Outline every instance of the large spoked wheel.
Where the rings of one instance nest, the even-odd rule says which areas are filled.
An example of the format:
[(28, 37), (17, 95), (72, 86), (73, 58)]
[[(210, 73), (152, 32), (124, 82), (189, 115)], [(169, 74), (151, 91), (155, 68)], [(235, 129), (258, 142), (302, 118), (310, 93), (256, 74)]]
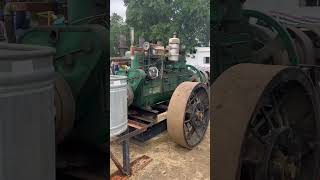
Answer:
[(194, 82), (184, 82), (179, 85), (176, 89), (171, 98), (168, 109), (167, 116), (167, 127), (169, 135), (176, 143), (187, 148), (191, 149), (197, 145), (201, 142), (204, 136), (208, 126), (209, 120), (209, 99), (206, 85), (202, 83)]
[(223, 73), (216, 81), (213, 86), (212, 106), (215, 113), (214, 118), (214, 126), (213, 133), (214, 137), (213, 146), (214, 170), (213, 174), (215, 179), (254, 180), (302, 180), (306, 179), (315, 180), (319, 180), (319, 149), (318, 145), (320, 128), (319, 127), (319, 100), (311, 81), (303, 71), (296, 67), (279, 66), (269, 65), (240, 64), (232, 67)]
[(317, 164), (315, 161), (317, 158), (314, 151), (316, 144), (317, 130), (315, 121), (316, 119), (315, 110), (310, 99), (311, 97), (307, 93), (306, 89), (296, 82), (289, 82), (291, 83), (281, 84), (277, 87), (275, 87), (264, 95), (260, 101), (254, 114), (249, 124), (246, 136), (244, 140), (243, 151), (241, 157), (241, 179), (252, 180), (280, 180), (303, 179), (315, 179), (315, 175)]
[(269, 64), (285, 65), (298, 64), (300, 63), (298, 57), (294, 43), (290, 35), (284, 27), (278, 22), (270, 16), (255, 10), (243, 10), (243, 14), (247, 19), (249, 24), (249, 28), (254, 38), (253, 43), (254, 54), (253, 52), (254, 59), (254, 63)]

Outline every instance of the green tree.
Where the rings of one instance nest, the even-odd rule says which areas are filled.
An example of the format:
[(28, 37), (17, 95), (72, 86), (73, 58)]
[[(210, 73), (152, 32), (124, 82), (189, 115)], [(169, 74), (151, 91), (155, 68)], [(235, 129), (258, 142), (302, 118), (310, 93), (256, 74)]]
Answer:
[(209, 42), (210, 36), (210, 0), (124, 0), (125, 6), (127, 6), (126, 17), (126, 21), (128, 25), (134, 27), (136, 32), (136, 37), (142, 36), (148, 40), (159, 40), (167, 44), (169, 38), (176, 32), (181, 41), (181, 44), (185, 46), (187, 51), (191, 50), (195, 47), (200, 45), (207, 46)]
[(118, 39), (120, 34), (124, 34), (127, 38), (129, 33), (129, 29), (128, 27), (124, 21), (122, 17), (115, 13), (114, 12), (110, 18), (110, 50), (111, 56), (118, 56), (119, 54), (118, 45), (119, 43)]

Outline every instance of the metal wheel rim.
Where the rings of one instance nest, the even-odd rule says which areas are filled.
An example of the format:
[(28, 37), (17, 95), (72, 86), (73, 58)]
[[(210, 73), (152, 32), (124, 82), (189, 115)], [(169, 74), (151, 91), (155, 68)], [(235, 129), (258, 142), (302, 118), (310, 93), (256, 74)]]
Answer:
[[(261, 12), (253, 10), (243, 10), (242, 14), (248, 19), (248, 23), (250, 23), (250, 19), (255, 19), (268, 29), (272, 31), (277, 33), (277, 36), (271, 41), (270, 46), (266, 46), (268, 47), (263, 49), (259, 53), (266, 56), (276, 54), (275, 51), (280, 52), (283, 48), (286, 52), (285, 56), (288, 56), (288, 63), (290, 64), (287, 64), (287, 58), (285, 62), (283, 58), (276, 59), (279, 61), (273, 64), (277, 64), (286, 65), (292, 64), (294, 65), (299, 64), (299, 60), (294, 47), (294, 44), (290, 35), (287, 31), (280, 23), (270, 16)], [(255, 56), (258, 60), (259, 58), (259, 54)], [(279, 46), (275, 48), (276, 45), (281, 45)], [(265, 50), (268, 53), (264, 53)], [(263, 61), (266, 58), (262, 58)], [(270, 64), (268, 63), (262, 63), (265, 64)], [(254, 62), (257, 63), (257, 61)]]
[(205, 84), (201, 83), (193, 82), (184, 82), (179, 85), (172, 96), (169, 105), (167, 115), (167, 127), (169, 136), (178, 144), (185, 147), (190, 149), (194, 147), (200, 143), (205, 135), (208, 126), (209, 120), (209, 101), (207, 89)]
[[(309, 108), (305, 109), (307, 113), (303, 113), (303, 115), (310, 114), (313, 116), (311, 121), (315, 121), (315, 110), (311, 102), (306, 102), (312, 97), (305, 96), (301, 93), (297, 93), (301, 96), (292, 96), (294, 92), (292, 87), (288, 93), (282, 92), (277, 92), (277, 88), (270, 91), (270, 97), (263, 97), (261, 104), (259, 104), (249, 124), (246, 137), (242, 149), (242, 154), (247, 154), (245, 160), (242, 159), (241, 179), (250, 180), (281, 180), (304, 179), (315, 179), (315, 175), (317, 163), (310, 161), (310, 159), (316, 159), (315, 146), (315, 139), (305, 138), (306, 134), (298, 134), (299, 128), (303, 127), (301, 121), (305, 122), (310, 119), (297, 118), (293, 121), (292, 117), (299, 117), (296, 115), (290, 117), (290, 108), (293, 108), (297, 105), (292, 103), (293, 99), (295, 97), (299, 97), (295, 100), (301, 105), (298, 99), (302, 98), (305, 102), (304, 103), (309, 103)], [(258, 154), (259, 158), (255, 157), (253, 162), (248, 156), (252, 156), (252, 153), (244, 152), (246, 148), (250, 148), (254, 149), (255, 146), (266, 147)], [(304, 92), (303, 87), (299, 87), (299, 84), (290, 84), (293, 85), (297, 85), (298, 92)], [(249, 169), (251, 172), (251, 177), (243, 175), (244, 171), (248, 172)], [(316, 128), (314, 128), (311, 137), (316, 137)], [(263, 136), (259, 135), (258, 128), (266, 134)], [(312, 127), (306, 128), (310, 130), (317, 125), (315, 123)], [(295, 123), (299, 123), (299, 127), (293, 127)], [(282, 97), (282, 101), (278, 99)], [(291, 103), (287, 103), (289, 99)], [(247, 168), (243, 168), (245, 164)], [(254, 168), (256, 172), (252, 172)], [(251, 167), (248, 168), (249, 163)]]
[(254, 35), (256, 44), (258, 47), (253, 47), (254, 50), (255, 48), (254, 57), (256, 63), (267, 64), (287, 65), (291, 64), (289, 59), (288, 54), (283, 45), (280, 38), (276, 33), (269, 29), (265, 27), (258, 25), (254, 24), (250, 24), (251, 30)]
[[(214, 165), (213, 174), (214, 179), (234, 179), (241, 180), (241, 167), (243, 153), (244, 141), (246, 137), (248, 124), (254, 116), (253, 115), (257, 108), (257, 105), (261, 97), (264, 97), (265, 89), (269, 89), (273, 86), (269, 85), (282, 78), (283, 83), (287, 77), (294, 77), (295, 80), (304, 85), (312, 92), (312, 88), (309, 86), (311, 82), (302, 71), (295, 67), (278, 66), (274, 65), (248, 64), (239, 64), (230, 68), (220, 75), (211, 88), (211, 110), (215, 114), (211, 113), (211, 119), (215, 121), (213, 128), (213, 167)], [(314, 127), (319, 128), (319, 115), (317, 111), (315, 114), (317, 120)], [(318, 101), (315, 97), (312, 101), (315, 109), (318, 109)], [(317, 152), (314, 158), (318, 159), (319, 155)], [(316, 162), (315, 168), (319, 168), (318, 162)], [(315, 138), (319, 139), (318, 132)], [(260, 178), (259, 180), (265, 180)], [(248, 180), (252, 179), (244, 179)]]

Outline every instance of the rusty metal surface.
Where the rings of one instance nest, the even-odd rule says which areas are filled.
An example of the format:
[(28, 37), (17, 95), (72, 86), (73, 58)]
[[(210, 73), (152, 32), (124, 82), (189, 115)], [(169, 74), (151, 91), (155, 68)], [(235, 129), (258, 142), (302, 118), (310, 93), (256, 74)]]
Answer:
[(211, 138), (213, 145), (212, 152), (213, 150), (213, 170), (211, 171), (215, 180), (236, 180), (238, 171), (240, 151), (241, 151), (242, 141), (245, 135), (247, 125), (254, 111), (256, 105), (265, 88), (274, 77), (280, 72), (289, 67), (286, 66), (253, 64), (252, 64), (240, 64), (232, 67), (224, 72), (214, 83), (210, 88), (211, 92), (211, 103), (210, 107), (211, 111), (211, 119), (214, 123)]
[(146, 124), (140, 123), (136, 121), (132, 120), (128, 120), (128, 126), (132, 127), (136, 129), (139, 129), (140, 130), (145, 128)]
[(138, 115), (128, 114), (129, 118), (131, 118), (141, 120), (146, 122), (150, 122), (151, 123), (156, 121), (156, 118), (155, 120), (154, 115), (149, 116), (151, 115), (146, 115), (140, 114)]
[[(167, 127), (168, 133), (171, 139), (178, 144), (187, 148), (191, 149), (200, 143), (202, 140), (208, 125), (209, 119), (209, 114), (207, 117), (208, 111), (208, 107), (204, 104), (209, 104), (209, 100), (208, 95), (207, 88), (205, 84), (196, 82), (183, 82), (177, 87), (172, 96), (168, 107), (167, 116)], [(189, 117), (186, 116), (187, 111), (189, 111)], [(199, 106), (202, 106), (200, 111)], [(191, 127), (186, 126), (189, 124)], [(201, 90), (203, 87), (203, 91)]]
[[(141, 170), (147, 166), (152, 160), (153, 159), (148, 156), (144, 155), (131, 162), (130, 167), (131, 165), (131, 176), (136, 174)], [(110, 176), (110, 179), (113, 180), (124, 180), (129, 179), (129, 177), (124, 175), (123, 174), (120, 169)]]
[[(124, 133), (118, 136), (111, 139), (112, 142), (115, 142), (119, 143), (127, 139), (135, 136), (144, 132), (149, 128), (157, 124), (166, 119), (167, 112), (161, 112), (164, 110), (159, 110), (159, 111), (154, 109), (152, 110), (131, 109), (128, 113), (128, 118), (129, 116), (128, 122), (128, 126), (132, 128), (134, 128), (134, 130), (129, 132), (130, 133)], [(165, 110), (167, 106), (163, 105), (159, 105), (158, 107), (159, 109), (164, 108)]]
[(123, 170), (121, 163), (120, 163), (112, 152), (110, 152), (110, 156), (111, 160), (112, 160), (118, 169), (122, 174), (126, 174), (125, 173)]
[(120, 136), (115, 137), (110, 141), (115, 142), (119, 143), (124, 141), (130, 138), (142, 133), (154, 125), (156, 124), (154, 123), (148, 123), (150, 124), (145, 124), (145, 126), (143, 128), (139, 129), (137, 129), (129, 133), (124, 134)]
[(56, 128), (56, 143), (59, 143), (58, 144), (63, 141), (64, 137), (70, 132), (73, 127), (75, 118), (75, 102), (70, 88), (66, 81), (60, 76), (58, 74), (58, 76), (55, 82), (55, 93), (54, 100), (56, 112), (55, 122)]
[(167, 113), (167, 128), (170, 138), (177, 143), (185, 147), (189, 147), (185, 139), (184, 126), (185, 113), (188, 100), (194, 88), (195, 87), (196, 87), (198, 83), (196, 82), (184, 82), (178, 86), (171, 97)]

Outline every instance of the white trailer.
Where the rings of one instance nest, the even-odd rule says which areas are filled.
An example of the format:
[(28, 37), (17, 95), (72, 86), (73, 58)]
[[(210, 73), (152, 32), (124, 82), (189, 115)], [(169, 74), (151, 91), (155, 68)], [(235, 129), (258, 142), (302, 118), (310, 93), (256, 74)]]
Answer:
[(186, 61), (187, 59), (187, 64), (191, 65), (197, 68), (198, 69), (203, 71), (207, 73), (208, 75), (210, 72), (210, 47), (196, 47), (195, 49), (197, 50), (195, 54), (187, 54)]

